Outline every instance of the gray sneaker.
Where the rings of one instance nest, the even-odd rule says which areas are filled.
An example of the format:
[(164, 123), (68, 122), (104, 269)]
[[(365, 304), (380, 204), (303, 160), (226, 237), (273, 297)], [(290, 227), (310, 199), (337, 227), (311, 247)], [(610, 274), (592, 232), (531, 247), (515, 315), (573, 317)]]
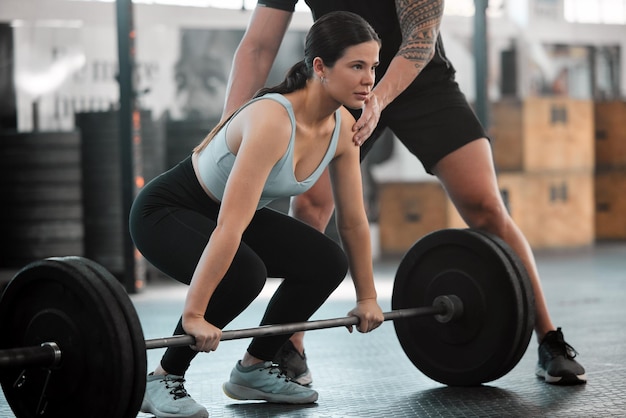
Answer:
[(233, 399), (242, 400), (264, 400), (271, 403), (305, 404), (317, 402), (318, 397), (318, 393), (311, 389), (296, 383), (282, 373), (278, 366), (269, 361), (248, 367), (242, 367), (240, 360), (231, 372), (230, 380), (223, 385), (223, 389), (226, 395)]
[(306, 353), (300, 354), (296, 349), (291, 341), (287, 340), (276, 355), (273, 361), (278, 364), (282, 372), (294, 381), (302, 385), (311, 385), (313, 381), (312, 376), (307, 364)]
[(141, 407), (141, 412), (150, 413), (154, 415), (158, 418), (208, 418), (208, 411), (194, 400), (191, 397), (186, 391), (183, 384), (185, 380), (182, 376), (171, 375), (154, 375), (151, 373), (147, 378), (146, 392)]

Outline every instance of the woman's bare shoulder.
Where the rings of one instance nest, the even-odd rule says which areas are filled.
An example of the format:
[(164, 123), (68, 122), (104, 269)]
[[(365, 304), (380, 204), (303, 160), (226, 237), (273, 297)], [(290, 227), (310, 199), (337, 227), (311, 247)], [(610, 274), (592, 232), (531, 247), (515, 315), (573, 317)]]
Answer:
[(250, 104), (240, 111), (232, 122), (243, 131), (254, 136), (271, 134), (275, 136), (290, 136), (292, 131), (292, 124), (287, 110), (283, 104), (271, 99), (261, 99)]
[(351, 143), (354, 133), (352, 132), (352, 128), (356, 120), (349, 110), (342, 106), (340, 109), (341, 116), (341, 120), (340, 133), (342, 142), (343, 141), (348, 139)]

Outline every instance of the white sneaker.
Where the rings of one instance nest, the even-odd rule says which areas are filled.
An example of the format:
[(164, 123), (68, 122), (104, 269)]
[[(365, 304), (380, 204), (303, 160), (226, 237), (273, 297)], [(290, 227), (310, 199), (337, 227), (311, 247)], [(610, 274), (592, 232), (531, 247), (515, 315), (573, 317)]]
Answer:
[(241, 400), (264, 400), (271, 403), (306, 404), (315, 402), (318, 398), (318, 393), (310, 388), (301, 385), (293, 381), (282, 373), (277, 364), (267, 361), (267, 362), (247, 367), (243, 367), (239, 361), (231, 372), (230, 380), (223, 385), (223, 389), (226, 395), (234, 399)]
[(172, 375), (155, 375), (151, 373), (147, 378), (146, 392), (141, 407), (141, 412), (154, 414), (156, 418), (208, 418), (208, 411), (201, 405), (196, 402), (187, 392), (184, 387), (185, 380), (182, 376)]

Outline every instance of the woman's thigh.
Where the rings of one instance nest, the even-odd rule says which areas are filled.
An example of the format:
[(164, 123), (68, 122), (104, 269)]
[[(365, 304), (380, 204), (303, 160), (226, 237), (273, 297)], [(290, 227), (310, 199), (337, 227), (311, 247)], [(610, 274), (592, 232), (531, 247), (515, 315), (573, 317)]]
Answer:
[(258, 211), (244, 234), (243, 241), (255, 251), (263, 261), (267, 269), (269, 277), (286, 278), (297, 278), (301, 280), (320, 279), (327, 275), (344, 278), (347, 272), (347, 262), (345, 254), (339, 245), (327, 236), (304, 223), (287, 215), (268, 208), (264, 208)]
[(215, 228), (215, 221), (192, 210), (170, 207), (163, 207), (160, 209), (152, 212), (133, 223), (133, 237), (135, 244), (144, 257), (162, 272), (182, 283), (189, 284), (196, 266), (212, 232)]

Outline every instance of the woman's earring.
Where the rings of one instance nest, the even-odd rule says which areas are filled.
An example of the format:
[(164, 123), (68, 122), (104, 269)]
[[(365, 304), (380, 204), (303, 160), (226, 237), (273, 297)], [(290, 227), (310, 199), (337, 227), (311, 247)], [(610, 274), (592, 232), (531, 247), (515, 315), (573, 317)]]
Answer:
[(321, 83), (324, 84), (326, 83), (326, 80), (324, 76), (321, 76), (320, 79)]

